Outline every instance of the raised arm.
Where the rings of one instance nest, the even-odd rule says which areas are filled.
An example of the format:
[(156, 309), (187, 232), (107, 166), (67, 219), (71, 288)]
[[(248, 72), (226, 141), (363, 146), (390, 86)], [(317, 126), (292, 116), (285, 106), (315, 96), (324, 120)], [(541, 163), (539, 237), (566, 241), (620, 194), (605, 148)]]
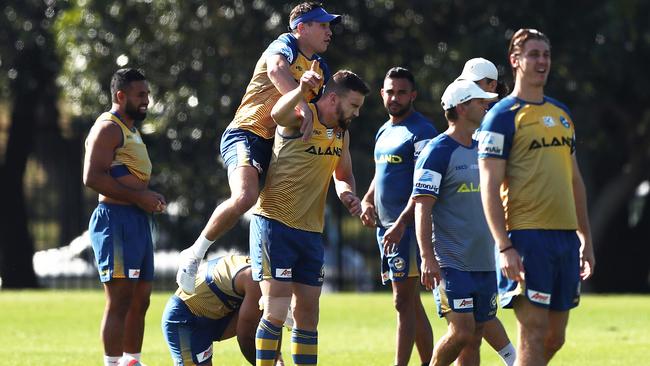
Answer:
[[(296, 82), (290, 70), (290, 64), (284, 56), (279, 54), (275, 54), (267, 57), (267, 74), (270, 80), (280, 92), (281, 94), (285, 95), (295, 89), (300, 84)], [(303, 139), (308, 140), (313, 130), (313, 115), (307, 104), (307, 101), (302, 99), (297, 103), (297, 107), (302, 113), (303, 119), (301, 120), (300, 131), (303, 135)], [(318, 85), (319, 84), (313, 84), (312, 88)], [(319, 81), (321, 76), (317, 74)], [(312, 64), (312, 71), (313, 69), (313, 62)]]
[(345, 131), (343, 146), (340, 160), (333, 174), (336, 192), (339, 198), (351, 215), (357, 216), (361, 214), (361, 204), (359, 199), (356, 194), (356, 188), (355, 179), (353, 174), (351, 156), (349, 150), (349, 132)]
[(302, 120), (306, 117), (303, 110), (298, 108), (300, 103), (305, 103), (304, 97), (304, 93), (317, 85), (321, 76), (315, 71), (318, 66), (318, 62), (313, 60), (310, 70), (306, 71), (301, 78), (298, 86), (284, 94), (276, 103), (271, 111), (271, 115), (274, 120), (279, 126), (290, 129), (296, 129), (301, 126)]
[(505, 215), (500, 195), (500, 188), (505, 178), (506, 164), (506, 160), (494, 158), (484, 158), (479, 160), (481, 196), (483, 207), (487, 222), (497, 247), (500, 252), (500, 263), (502, 273), (509, 278), (518, 281), (523, 280), (523, 264), (521, 258), (518, 253), (513, 247), (506, 230)]

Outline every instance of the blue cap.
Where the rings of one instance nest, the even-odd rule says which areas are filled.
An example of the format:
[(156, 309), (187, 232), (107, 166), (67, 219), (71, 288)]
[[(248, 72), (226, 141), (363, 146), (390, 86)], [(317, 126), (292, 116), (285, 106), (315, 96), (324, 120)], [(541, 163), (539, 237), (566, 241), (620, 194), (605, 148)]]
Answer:
[(297, 17), (291, 21), (290, 26), (290, 30), (295, 30), (299, 23), (304, 23), (308, 22), (313, 21), (321, 23), (329, 23), (334, 24), (338, 23), (341, 19), (341, 15), (331, 14), (327, 13), (323, 8), (319, 7), (314, 9)]

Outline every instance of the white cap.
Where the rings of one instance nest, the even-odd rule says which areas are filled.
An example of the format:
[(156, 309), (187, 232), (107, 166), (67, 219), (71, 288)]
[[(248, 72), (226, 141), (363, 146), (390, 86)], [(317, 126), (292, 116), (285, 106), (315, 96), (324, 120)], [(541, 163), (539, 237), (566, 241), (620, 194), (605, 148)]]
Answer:
[(483, 91), (475, 82), (468, 80), (456, 80), (449, 85), (444, 92), (441, 99), (443, 109), (448, 110), (457, 106), (458, 105), (470, 100), (479, 98), (484, 99), (491, 99), (496, 98), (498, 94)]
[(464, 66), (463, 70), (461, 74), (456, 80), (463, 80), (478, 81), (487, 78), (494, 80), (498, 80), (498, 71), (495, 65), (490, 61), (486, 59), (482, 58), (474, 58), (467, 61)]

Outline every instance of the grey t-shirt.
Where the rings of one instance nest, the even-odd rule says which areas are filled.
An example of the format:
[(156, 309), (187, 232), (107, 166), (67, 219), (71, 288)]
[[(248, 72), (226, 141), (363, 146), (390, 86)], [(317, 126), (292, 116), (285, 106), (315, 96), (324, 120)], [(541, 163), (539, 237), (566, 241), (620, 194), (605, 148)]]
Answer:
[(494, 242), (485, 218), (480, 197), (477, 142), (473, 141), (470, 147), (461, 144), (444, 133), (429, 142), (422, 151), (416, 163), (412, 196), (429, 195), (437, 198), (433, 210), (433, 218), (435, 239), (434, 248), (435, 255), (440, 267), (449, 267), (464, 271), (495, 271)]

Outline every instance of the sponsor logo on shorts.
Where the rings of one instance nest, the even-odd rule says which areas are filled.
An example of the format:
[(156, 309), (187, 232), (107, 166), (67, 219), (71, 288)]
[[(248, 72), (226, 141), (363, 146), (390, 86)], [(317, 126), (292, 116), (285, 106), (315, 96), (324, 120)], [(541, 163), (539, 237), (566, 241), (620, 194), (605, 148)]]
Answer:
[(199, 363), (202, 363), (212, 357), (213, 352), (212, 347), (212, 345), (210, 345), (207, 349), (197, 354), (196, 353), (196, 358)]
[(530, 301), (531, 301), (547, 305), (549, 305), (551, 300), (551, 294), (541, 292), (533, 290), (528, 289), (527, 291), (527, 295)]
[(324, 280), (325, 273), (324, 269), (324, 265), (322, 265), (321, 268), (318, 280), (318, 282), (323, 282)]
[(434, 192), (434, 193), (438, 195), (442, 176), (441, 174), (435, 171), (427, 169), (417, 169), (414, 174), (414, 186), (418, 189), (430, 191)]
[(405, 276), (405, 273), (403, 272), (394, 272), (393, 275), (394, 278), (400, 278)]
[(275, 277), (280, 278), (292, 278), (292, 269), (290, 268), (284, 268), (286, 269), (281, 268), (277, 268)]
[(454, 299), (453, 302), (453, 308), (456, 309), (472, 309), (473, 307), (473, 298), (466, 298), (462, 299)]
[(390, 279), (389, 272), (383, 272), (382, 275), (382, 282), (385, 282), (389, 280)]
[(505, 136), (499, 133), (488, 131), (480, 131), (478, 135), (478, 154), (484, 154), (503, 155)]
[(405, 262), (404, 259), (398, 256), (393, 258), (392, 258), (390, 262), (392, 267), (396, 270), (399, 271), (400, 271), (404, 270), (405, 266)]
[(136, 279), (140, 277), (140, 269), (129, 269), (128, 273), (128, 277), (131, 278), (136, 278)]

